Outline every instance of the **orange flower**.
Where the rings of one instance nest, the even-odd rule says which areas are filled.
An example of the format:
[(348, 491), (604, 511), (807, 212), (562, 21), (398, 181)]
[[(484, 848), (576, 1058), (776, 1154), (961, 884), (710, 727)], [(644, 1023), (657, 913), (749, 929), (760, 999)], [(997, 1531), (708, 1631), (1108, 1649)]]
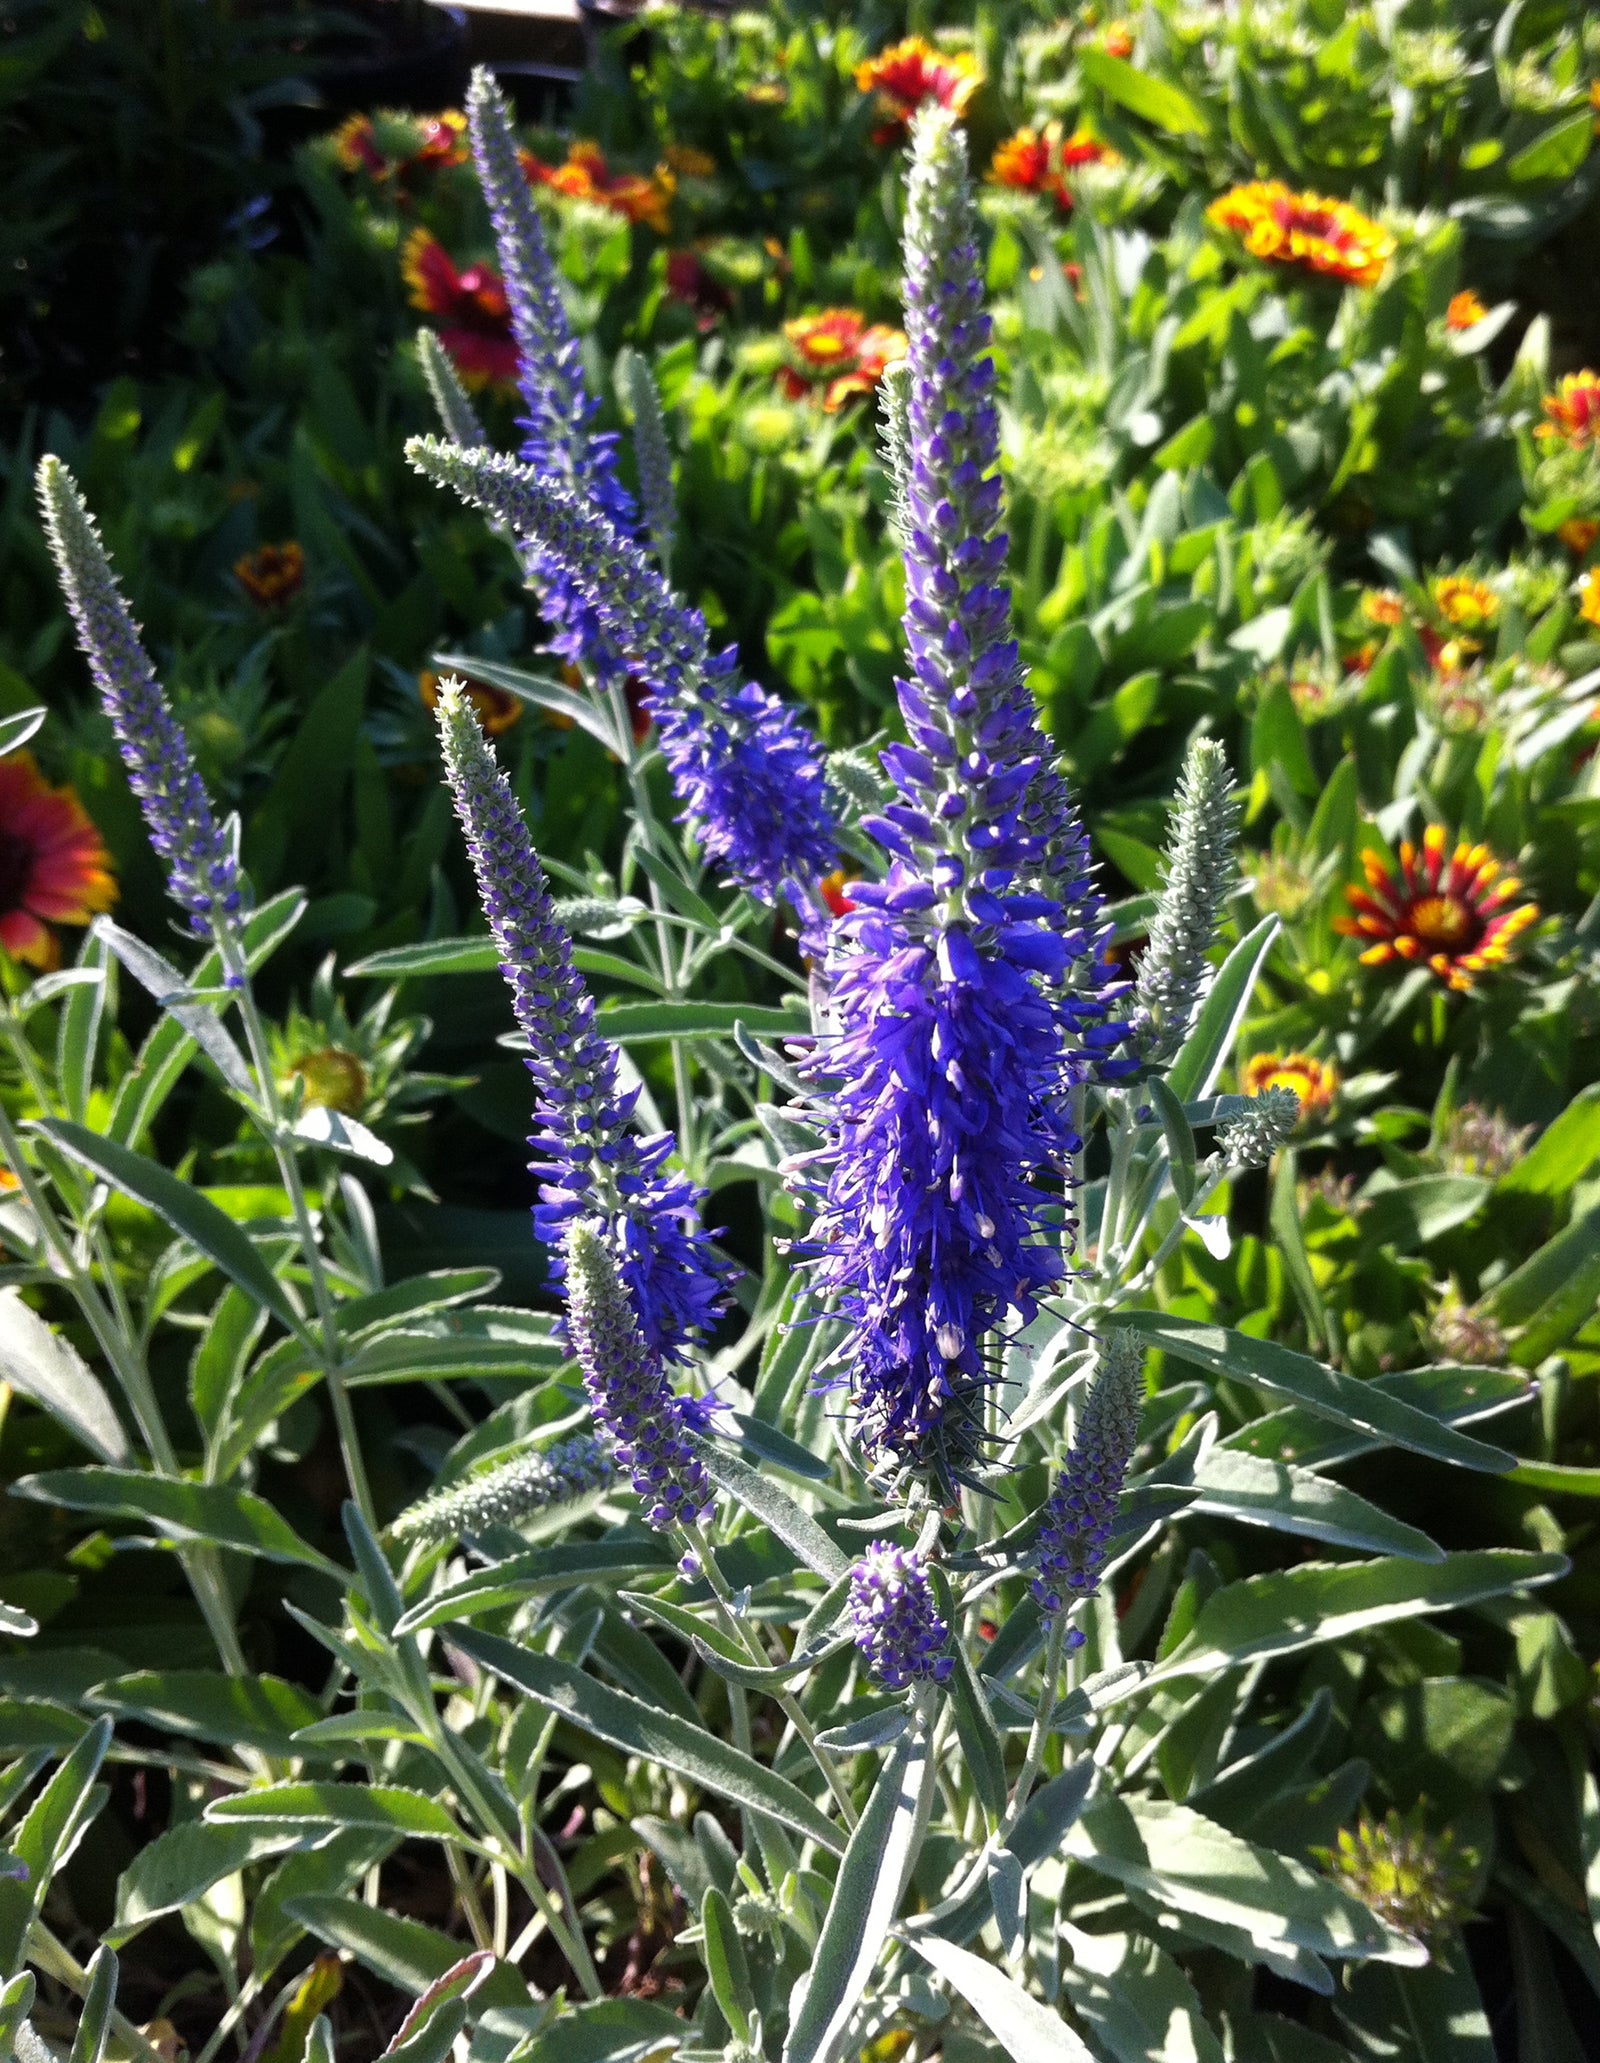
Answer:
[(837, 307), (786, 321), (783, 334), (792, 354), (776, 375), (787, 398), (797, 400), (821, 391), (825, 411), (836, 413), (853, 397), (872, 393), (888, 366), (904, 357), (908, 345), (903, 332), (884, 325), (866, 325), (859, 311)]
[(1460, 574), (1438, 577), (1432, 582), (1431, 595), (1435, 606), (1445, 621), (1458, 629), (1471, 632), (1485, 629), (1495, 621), (1499, 612), (1499, 596), (1485, 583)]
[(438, 319), (440, 340), (468, 389), (516, 387), (518, 356), (511, 329), (509, 306), (499, 274), (487, 264), (473, 264), (460, 271), (435, 237), (420, 227), (407, 239), (401, 266), (413, 306)]
[(1212, 203), (1206, 214), (1213, 225), (1239, 235), (1250, 255), (1269, 262), (1297, 266), (1311, 273), (1362, 286), (1376, 285), (1395, 249), (1395, 240), (1388, 232), (1347, 203), (1307, 193), (1294, 193), (1279, 181), (1264, 181), (1238, 186)]
[(1254, 1098), (1270, 1087), (1291, 1089), (1298, 1096), (1303, 1120), (1327, 1114), (1340, 1085), (1340, 1074), (1336, 1066), (1299, 1051), (1284, 1055), (1268, 1052), (1255, 1055), (1247, 1061), (1240, 1074), (1241, 1091)]
[(875, 144), (895, 144), (902, 138), (912, 114), (925, 103), (935, 103), (962, 117), (984, 76), (976, 59), (970, 52), (940, 52), (920, 36), (911, 36), (857, 66), (854, 83), (862, 93), (874, 93), (885, 120), (872, 134)]
[(92, 916), (109, 909), (118, 894), (108, 855), (97, 829), (70, 785), (55, 790), (40, 774), (30, 752), (19, 751), (0, 761), (0, 946), (16, 960), (44, 969), (57, 965), (60, 949), (48, 923), (87, 924)]
[(664, 237), (670, 229), (669, 206), (676, 187), (676, 176), (666, 161), (651, 175), (611, 172), (603, 152), (591, 141), (576, 141), (569, 146), (567, 159), (559, 166), (549, 166), (529, 152), (521, 153), (522, 167), (531, 184), (541, 184), (569, 197), (587, 200), (624, 216), (632, 224), (643, 224)]
[(1361, 612), (1366, 621), (1376, 626), (1391, 628), (1398, 626), (1404, 619), (1405, 609), (1403, 598), (1395, 590), (1365, 590), (1361, 597)]
[(1561, 524), (1555, 532), (1559, 541), (1575, 558), (1582, 559), (1600, 537), (1600, 519), (1590, 518), (1571, 518)]
[(1345, 894), (1355, 915), (1334, 920), (1337, 931), (1369, 942), (1360, 957), (1364, 965), (1380, 965), (1395, 960), (1425, 965), (1449, 987), (1460, 992), (1472, 988), (1475, 976), (1508, 963), (1517, 937), (1539, 919), (1536, 904), (1512, 904), (1522, 885), (1516, 877), (1505, 874), (1486, 846), (1458, 843), (1447, 864), (1448, 833), (1437, 824), (1426, 827), (1420, 852), (1408, 841), (1401, 843), (1398, 877), (1369, 849), (1362, 857), (1367, 889), (1348, 887)]
[(1064, 213), (1074, 204), (1064, 174), (1082, 164), (1114, 161), (1117, 155), (1081, 127), (1063, 142), (1060, 125), (1051, 122), (1042, 132), (1025, 126), (995, 148), (988, 175), (990, 182), (1013, 189), (1034, 192), (1051, 197)]
[(1488, 310), (1474, 291), (1468, 289), (1456, 293), (1449, 302), (1445, 318), (1446, 328), (1454, 333), (1471, 329), (1487, 318)]
[(1101, 48), (1110, 56), (1125, 61), (1133, 56), (1135, 46), (1133, 34), (1127, 23), (1119, 21), (1108, 25), (1101, 39)]
[[(524, 706), (521, 700), (507, 689), (484, 684), (468, 678), (462, 678), (460, 684), (484, 734), (491, 738), (499, 736), (521, 719)], [(437, 708), (440, 682), (439, 674), (426, 669), (418, 677), (419, 695), (429, 711)]]
[(691, 145), (671, 144), (663, 152), (662, 163), (675, 177), (709, 179), (715, 176), (717, 169), (716, 160), (708, 153)]
[(305, 554), (299, 543), (291, 539), (280, 545), (265, 545), (235, 560), (232, 570), (235, 579), (252, 602), (264, 609), (279, 608), (287, 605), (303, 588), (305, 576)]
[(1600, 374), (1584, 369), (1564, 377), (1552, 393), (1544, 397), (1543, 408), (1548, 420), (1537, 427), (1536, 436), (1545, 440), (1560, 438), (1574, 448), (1600, 443)]
[(847, 891), (852, 876), (840, 867), (824, 877), (819, 883), (819, 892), (829, 911), (836, 917), (845, 916), (858, 907)]
[(1578, 584), (1579, 612), (1583, 620), (1592, 625), (1600, 626), (1600, 569), (1591, 569), (1580, 577)]

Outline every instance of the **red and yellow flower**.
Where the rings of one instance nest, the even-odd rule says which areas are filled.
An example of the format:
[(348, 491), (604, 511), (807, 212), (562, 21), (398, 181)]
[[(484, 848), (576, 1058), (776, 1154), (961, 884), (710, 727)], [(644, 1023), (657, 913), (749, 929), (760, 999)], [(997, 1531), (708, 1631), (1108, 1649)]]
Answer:
[(303, 589), (306, 569), (305, 553), (299, 542), (291, 539), (281, 544), (264, 545), (239, 557), (232, 566), (234, 579), (252, 602), (262, 609), (284, 608)]
[(13, 959), (45, 970), (58, 964), (59, 948), (50, 924), (83, 925), (113, 905), (117, 890), (108, 854), (98, 831), (70, 785), (55, 789), (42, 777), (29, 751), (19, 751), (0, 761), (0, 945)]
[(924, 104), (934, 103), (962, 117), (984, 76), (976, 58), (969, 52), (938, 50), (921, 37), (912, 35), (857, 66), (854, 83), (861, 92), (874, 94), (884, 122), (872, 133), (875, 144), (895, 144), (903, 137), (912, 115)]
[(451, 167), (465, 162), (468, 155), (466, 116), (459, 110), (451, 109), (426, 117), (395, 117), (391, 126), (398, 133), (407, 135), (410, 146), (400, 151), (386, 150), (372, 116), (352, 113), (332, 134), (332, 148), (336, 162), (348, 173), (362, 172), (381, 182), (414, 171)]
[[(499, 736), (521, 719), (524, 706), (519, 698), (506, 689), (458, 676), (466, 700), (473, 710), (482, 731), (490, 738)], [(440, 676), (432, 670), (425, 670), (418, 675), (418, 687), (421, 700), (430, 711), (438, 707)]]
[(1394, 628), (1403, 622), (1405, 615), (1405, 600), (1397, 591), (1389, 589), (1363, 591), (1360, 605), (1363, 618), (1372, 625), (1385, 628)]
[(618, 213), (633, 224), (641, 224), (664, 236), (670, 232), (670, 203), (676, 188), (676, 174), (665, 160), (652, 174), (612, 173), (602, 150), (592, 140), (571, 143), (565, 162), (552, 166), (525, 150), (520, 160), (530, 184), (542, 185), (568, 197), (590, 201)]
[(836, 307), (786, 321), (783, 333), (790, 354), (776, 375), (783, 392), (791, 401), (820, 393), (825, 411), (838, 412), (851, 398), (872, 394), (887, 367), (904, 357), (908, 346), (903, 332), (885, 325), (867, 325), (859, 311)]
[(1441, 618), (1454, 629), (1469, 633), (1485, 630), (1497, 620), (1500, 606), (1498, 594), (1484, 582), (1465, 575), (1446, 575), (1435, 578), (1431, 586), (1431, 599)]
[(1124, 21), (1112, 21), (1105, 29), (1100, 39), (1100, 47), (1111, 57), (1126, 61), (1134, 55), (1135, 41), (1130, 25)]
[(1552, 393), (1545, 396), (1542, 405), (1547, 420), (1537, 427), (1536, 435), (1543, 440), (1561, 439), (1576, 450), (1600, 443), (1600, 374), (1584, 369), (1563, 378)]
[(1582, 619), (1591, 625), (1600, 626), (1600, 569), (1591, 569), (1580, 576), (1578, 583), (1579, 612)]
[(665, 286), (668, 297), (694, 310), (697, 328), (703, 332), (711, 329), (734, 306), (734, 297), (729, 288), (715, 277), (698, 252), (690, 247), (668, 252), (665, 267)]
[(1238, 235), (1251, 256), (1357, 286), (1377, 284), (1396, 248), (1394, 236), (1347, 203), (1308, 193), (1296, 193), (1278, 181), (1257, 181), (1236, 187), (1212, 203), (1206, 214), (1213, 225)]
[(1556, 533), (1558, 540), (1573, 557), (1579, 559), (1585, 557), (1600, 536), (1600, 520), (1592, 517), (1572, 517), (1559, 525)]
[(1369, 849), (1361, 856), (1367, 887), (1345, 889), (1354, 915), (1334, 920), (1337, 931), (1367, 942), (1359, 958), (1367, 966), (1399, 961), (1425, 966), (1452, 990), (1469, 991), (1478, 975), (1508, 964), (1517, 938), (1539, 920), (1537, 905), (1515, 901), (1522, 886), (1482, 844), (1458, 843), (1450, 856), (1446, 829), (1436, 824), (1426, 827), (1420, 851), (1408, 841), (1401, 843), (1398, 874)]
[(1335, 1065), (1302, 1052), (1283, 1053), (1267, 1052), (1252, 1056), (1241, 1069), (1240, 1084), (1242, 1093), (1253, 1098), (1272, 1088), (1292, 1090), (1299, 1100), (1302, 1120), (1323, 1117), (1330, 1108), (1340, 1086), (1341, 1076)]
[(834, 917), (844, 917), (859, 906), (848, 892), (849, 885), (855, 877), (843, 868), (838, 868), (822, 878), (818, 885), (823, 902)]
[(460, 270), (432, 233), (419, 228), (407, 239), (401, 265), (413, 306), (436, 319), (439, 338), (468, 389), (515, 388), (519, 359), (511, 329), (509, 306), (501, 278), (491, 265), (476, 263)]
[(1059, 123), (1050, 123), (1041, 131), (1028, 126), (1020, 129), (996, 147), (987, 176), (992, 183), (1015, 190), (1034, 192), (1051, 198), (1062, 212), (1071, 210), (1073, 200), (1065, 174), (1081, 165), (1098, 162), (1115, 162), (1117, 154), (1098, 141), (1088, 129), (1080, 128), (1064, 140)]
[(1474, 290), (1464, 289), (1453, 295), (1448, 305), (1445, 317), (1446, 329), (1458, 333), (1471, 329), (1486, 319), (1489, 311)]

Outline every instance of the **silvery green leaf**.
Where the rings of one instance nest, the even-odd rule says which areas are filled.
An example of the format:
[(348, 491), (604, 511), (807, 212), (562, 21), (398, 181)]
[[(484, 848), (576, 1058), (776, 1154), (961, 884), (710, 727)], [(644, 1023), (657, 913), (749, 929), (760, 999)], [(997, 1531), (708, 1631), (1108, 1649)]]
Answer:
[(84, 1446), (103, 1461), (124, 1464), (131, 1460), (131, 1450), (116, 1412), (100, 1382), (71, 1345), (28, 1306), (15, 1289), (0, 1290), (0, 1378), (63, 1425)]
[(393, 1165), (394, 1151), (368, 1128), (352, 1118), (321, 1104), (311, 1104), (304, 1109), (294, 1125), (295, 1136), (313, 1144), (383, 1167)]

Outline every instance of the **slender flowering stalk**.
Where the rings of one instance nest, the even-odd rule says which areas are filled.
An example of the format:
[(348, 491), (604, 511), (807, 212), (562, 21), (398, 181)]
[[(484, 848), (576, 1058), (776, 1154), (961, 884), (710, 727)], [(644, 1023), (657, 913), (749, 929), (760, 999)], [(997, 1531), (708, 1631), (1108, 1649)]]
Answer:
[(566, 1246), (566, 1286), (569, 1334), (597, 1424), (614, 1445), (619, 1465), (628, 1472), (652, 1526), (662, 1530), (675, 1522), (690, 1526), (708, 1521), (714, 1507), (713, 1488), (691, 1438), (706, 1427), (708, 1415), (704, 1402), (675, 1393), (666, 1378), (660, 1356), (647, 1345), (632, 1302), (614, 1263), (601, 1225), (579, 1221), (570, 1226)]
[(846, 1619), (856, 1643), (875, 1677), (893, 1691), (919, 1681), (946, 1682), (954, 1669), (953, 1657), (948, 1652), (949, 1630), (936, 1609), (924, 1561), (917, 1549), (906, 1549), (881, 1541), (873, 1541), (850, 1571)]
[(699, 1191), (665, 1166), (674, 1144), (670, 1133), (644, 1140), (628, 1129), (637, 1094), (620, 1090), (615, 1050), (594, 1029), (594, 1006), (573, 965), (571, 943), (558, 921), (524, 818), (457, 681), (441, 686), (438, 713), (447, 776), (519, 1026), (529, 1042), (528, 1067), (536, 1086), (535, 1172), (542, 1178), (534, 1225), (542, 1241), (559, 1255), (568, 1225), (581, 1216), (600, 1217), (652, 1353), (675, 1355), (714, 1319), (722, 1301), (719, 1270), (697, 1218)]
[(610, 1456), (591, 1435), (581, 1435), (545, 1448), (534, 1450), (432, 1494), (403, 1512), (388, 1529), (397, 1541), (447, 1542), (497, 1526), (514, 1525), (550, 1507), (572, 1503), (607, 1487), (616, 1473)]
[(487, 438), (471, 398), (462, 382), (448, 353), (433, 330), (424, 328), (418, 331), (417, 345), (419, 360), (438, 416), (445, 433), (453, 442), (470, 448), (486, 444)]
[(735, 653), (711, 654), (704, 617), (683, 605), (641, 549), (618, 532), (596, 508), (502, 454), (466, 450), (431, 438), (413, 438), (406, 451), (417, 469), (480, 508), (541, 554), (560, 563), (594, 609), (602, 631), (650, 687), (661, 745), (691, 829), (708, 856), (737, 884), (766, 902), (776, 901), (790, 883), (808, 883), (830, 870), (837, 850), (833, 809), (816, 743), (787, 704), (753, 683), (737, 683)]
[(1165, 863), (1165, 878), (1135, 980), (1132, 1041), (1142, 1061), (1155, 1067), (1172, 1058), (1182, 1044), (1210, 986), (1211, 973), (1206, 957), (1215, 938), (1221, 907), (1234, 882), (1238, 812), (1231, 794), (1231, 775), (1221, 746), (1202, 737), (1191, 744), (1178, 789), (1175, 824)]
[(1085, 1400), (1073, 1446), (1046, 1505), (1036, 1548), (1036, 1572), (1031, 1582), (1034, 1595), (1046, 1615), (1058, 1614), (1076, 1599), (1094, 1594), (1106, 1561), (1122, 1488), (1137, 1440), (1140, 1412), (1144, 1397), (1143, 1348), (1134, 1333), (1121, 1328), (1111, 1333), (1101, 1349), (1100, 1364)]
[(36, 476), (44, 522), (63, 588), (104, 709), (111, 721), (130, 785), (141, 806), (152, 845), (166, 865), (171, 895), (188, 912), (191, 928), (201, 937), (236, 916), (243, 900), (237, 863), (229, 838), (218, 824), (183, 732), (172, 713), (111, 568), (98, 531), (69, 471), (57, 457), (45, 456)]
[(641, 520), (657, 560), (664, 571), (669, 565), (672, 550), (676, 512), (673, 490), (671, 453), (657, 384), (644, 360), (636, 351), (628, 359), (628, 380), (633, 419), (633, 446), (638, 483)]

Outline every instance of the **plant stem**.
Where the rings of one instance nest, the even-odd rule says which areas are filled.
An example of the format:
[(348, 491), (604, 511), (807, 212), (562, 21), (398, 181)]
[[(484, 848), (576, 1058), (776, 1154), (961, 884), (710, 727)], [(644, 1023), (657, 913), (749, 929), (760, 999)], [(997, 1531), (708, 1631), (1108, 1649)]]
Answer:
[(1019, 1775), (1005, 1823), (1007, 1832), (1016, 1824), (1042, 1769), (1044, 1752), (1050, 1735), (1049, 1717), (1053, 1711), (1066, 1629), (1066, 1614), (1058, 1613), (1053, 1617), (1048, 1638), (1044, 1671), (1023, 1767)]

